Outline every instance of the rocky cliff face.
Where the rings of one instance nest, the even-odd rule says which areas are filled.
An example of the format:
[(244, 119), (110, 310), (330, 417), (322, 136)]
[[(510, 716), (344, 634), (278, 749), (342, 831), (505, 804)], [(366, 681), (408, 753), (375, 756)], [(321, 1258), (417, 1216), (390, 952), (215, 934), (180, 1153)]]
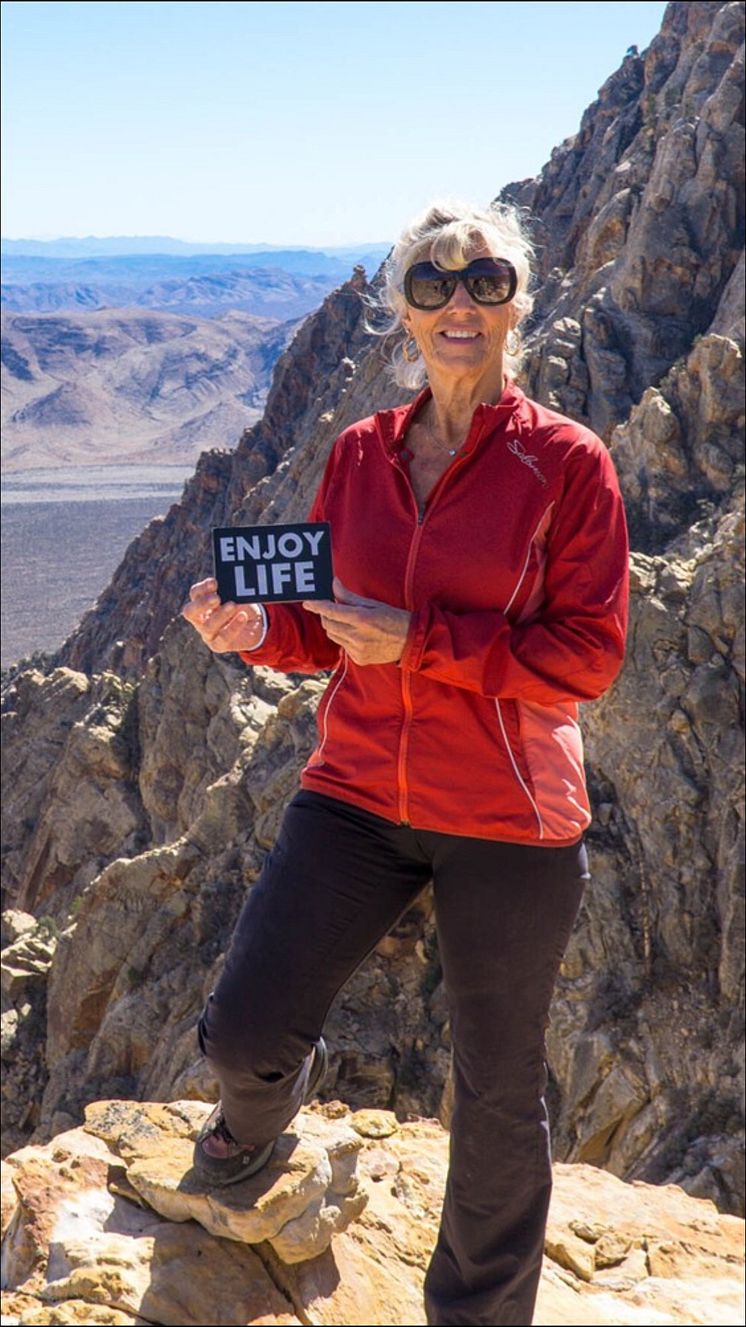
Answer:
[[(593, 1163), (622, 1178), (675, 1183), (731, 1212), (743, 1211), (740, 1028), (743, 995), (742, 802), (736, 735), (742, 723), (743, 637), (738, 597), (743, 504), (738, 438), (742, 424), (743, 319), (741, 182), (743, 10), (739, 4), (674, 3), (648, 53), (626, 60), (538, 179), (506, 190), (542, 218), (544, 267), (526, 367), (529, 392), (600, 430), (609, 441), (625, 490), (633, 535), (632, 621), (626, 670), (610, 693), (584, 712), (595, 819), (589, 836), (594, 877), (563, 967), (547, 1038), (555, 1157)], [(68, 642), (49, 677), (30, 672), (16, 678), (6, 697), (8, 796), (7, 904), (46, 919), (11, 941), (5, 1022), (10, 1146), (79, 1124), (81, 1106), (101, 1096), (206, 1098), (215, 1092), (197, 1052), (193, 1025), (217, 972), (244, 890), (255, 878), (313, 739), (314, 713), (325, 680), (287, 678), (210, 655), (175, 614), (190, 582), (208, 569), (208, 529), (227, 520), (290, 520), (304, 514), (332, 440), (348, 422), (401, 399), (364, 327), (359, 271), (304, 326), (278, 364), (265, 416), (230, 453), (206, 453), (181, 503), (134, 542), (110, 587)], [(428, 893), (349, 983), (330, 1016), (331, 1092), (352, 1104), (449, 1118), (449, 1029)]]

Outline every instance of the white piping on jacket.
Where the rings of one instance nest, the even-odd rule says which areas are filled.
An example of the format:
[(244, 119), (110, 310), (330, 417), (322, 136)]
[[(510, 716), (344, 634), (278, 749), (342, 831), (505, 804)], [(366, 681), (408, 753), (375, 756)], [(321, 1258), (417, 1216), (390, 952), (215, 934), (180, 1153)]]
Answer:
[[(543, 821), (536, 802), (521, 773), (514, 756), (504, 724), (499, 700), (495, 698), (495, 705), (504, 742), (509, 755), (514, 772), (532, 808), (538, 824), (540, 840), (544, 838), (544, 830)], [(518, 593), (526, 575), (534, 542), (554, 503), (550, 503), (543, 513), (529, 541), (526, 555), (523, 567), (513, 592), (503, 612), (507, 614)]]
[(530, 803), (538, 823), (540, 840), (544, 838), (544, 830), (543, 821), (536, 802), (531, 792), (523, 778), (512, 751), (503, 720), (499, 700), (495, 699), (495, 706), (504, 742), (509, 755), (516, 776)]
[(345, 658), (344, 667), (331, 692), (328, 703), (324, 711), (323, 728), (322, 740), (317, 751), (315, 763), (320, 763), (322, 758), (323, 750), (327, 740), (328, 735), (327, 722), (329, 713), (337, 691), (344, 680), (348, 667), (349, 657), (345, 652)]
[(553, 501), (544, 511), (529, 541), (526, 555), (522, 571), (511, 596), (503, 611), (505, 615), (509, 610), (517, 595), (526, 575), (530, 559), (531, 552), (538, 532), (554, 504)]

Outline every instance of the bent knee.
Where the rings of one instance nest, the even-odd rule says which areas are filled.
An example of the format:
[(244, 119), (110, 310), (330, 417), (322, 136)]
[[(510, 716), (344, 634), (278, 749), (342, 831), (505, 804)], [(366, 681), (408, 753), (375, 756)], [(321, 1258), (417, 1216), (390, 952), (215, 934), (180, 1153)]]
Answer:
[(309, 1051), (307, 1042), (278, 1021), (271, 1021), (257, 1013), (255, 1017), (243, 1011), (239, 1013), (220, 1005), (211, 995), (198, 1023), (198, 1038), (201, 1051), (216, 1068), (238, 1072), (263, 1081), (277, 1081), (296, 1070)]

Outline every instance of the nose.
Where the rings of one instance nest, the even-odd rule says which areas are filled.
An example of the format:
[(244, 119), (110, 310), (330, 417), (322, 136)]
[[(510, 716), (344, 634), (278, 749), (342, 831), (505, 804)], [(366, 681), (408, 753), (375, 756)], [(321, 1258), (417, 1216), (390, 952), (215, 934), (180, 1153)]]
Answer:
[(471, 297), (463, 281), (458, 281), (454, 292), (449, 303), (449, 308), (472, 308), (476, 302)]

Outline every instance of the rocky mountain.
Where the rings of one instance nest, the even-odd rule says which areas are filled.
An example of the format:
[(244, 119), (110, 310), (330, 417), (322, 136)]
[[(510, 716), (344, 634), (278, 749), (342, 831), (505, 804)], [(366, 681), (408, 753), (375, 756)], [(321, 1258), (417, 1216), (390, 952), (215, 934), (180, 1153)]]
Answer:
[[(351, 1110), (339, 1101), (304, 1109), (278, 1143), (267, 1168), (252, 1179), (221, 1193), (203, 1188), (191, 1172), (192, 1143), (210, 1107), (190, 1100), (165, 1103), (100, 1102), (86, 1110), (85, 1125), (62, 1133), (46, 1146), (28, 1146), (3, 1161), (3, 1229), (7, 1292), (3, 1296), (3, 1323), (184, 1324), (421, 1324), (424, 1271), (436, 1236), (447, 1165), (447, 1134), (436, 1121), (399, 1122), (388, 1110)], [(636, 1321), (733, 1325), (742, 1323), (743, 1222), (675, 1188), (626, 1183), (591, 1165), (557, 1165), (535, 1323), (601, 1326)]]
[[(646, 53), (628, 56), (585, 114), (578, 136), (559, 147), (540, 177), (505, 190), (542, 216), (542, 273), (527, 362), (528, 391), (600, 430), (609, 443), (624, 486), (633, 537), (631, 624), (627, 665), (613, 689), (583, 715), (595, 819), (588, 836), (593, 875), (562, 970), (547, 1035), (554, 1156), (563, 1163), (589, 1163), (628, 1183), (675, 1184), (726, 1213), (742, 1213), (743, 785), (738, 737), (743, 717), (744, 642), (741, 611), (743, 478), (738, 449), (743, 423), (743, 194), (743, 6), (695, 1), (668, 4), (661, 32)], [(216, 973), (245, 890), (255, 879), (314, 738), (314, 716), (325, 679), (286, 677), (210, 654), (176, 613), (190, 583), (207, 568), (209, 527), (229, 521), (291, 520), (305, 513), (332, 440), (347, 423), (403, 398), (386, 377), (382, 347), (364, 331), (361, 270), (306, 321), (277, 363), (263, 419), (242, 434), (236, 449), (205, 453), (180, 503), (134, 541), (107, 591), (69, 639), (49, 673), (24, 669), (6, 690), (5, 902), (35, 915), (30, 926), (8, 919), (4, 966), (4, 1099), (10, 1148), (80, 1126), (82, 1107), (102, 1097), (203, 1101), (215, 1095), (196, 1046), (195, 1020)], [(430, 899), (426, 892), (346, 986), (330, 1017), (331, 1073), (327, 1094), (350, 1105), (449, 1119), (449, 1028)]]
[(133, 462), (181, 463), (196, 459), (204, 448), (231, 439), (260, 416), (274, 364), (296, 330), (298, 321), (280, 322), (236, 311), (211, 320), (129, 309), (71, 314), (2, 314), (2, 463), (5, 471), (44, 467)]

